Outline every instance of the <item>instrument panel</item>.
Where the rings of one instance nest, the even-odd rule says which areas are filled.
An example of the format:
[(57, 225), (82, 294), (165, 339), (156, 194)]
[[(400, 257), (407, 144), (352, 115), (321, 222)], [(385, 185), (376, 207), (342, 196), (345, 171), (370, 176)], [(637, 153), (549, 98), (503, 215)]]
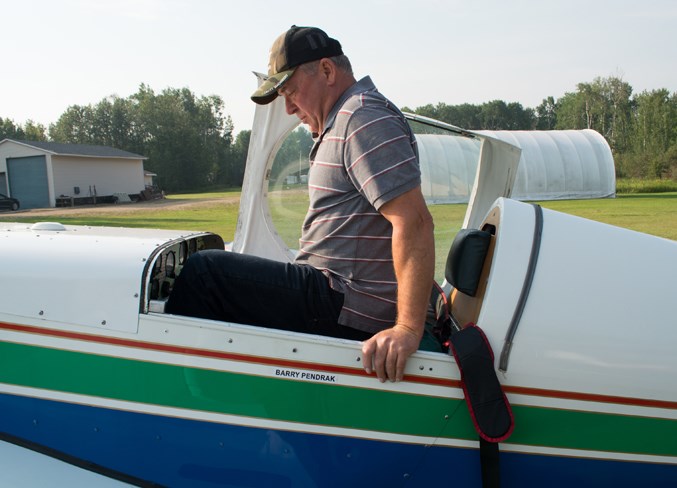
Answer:
[(207, 233), (188, 237), (182, 240), (169, 242), (157, 250), (153, 257), (152, 265), (145, 281), (146, 285), (146, 301), (164, 301), (169, 297), (176, 278), (191, 255), (206, 249), (224, 249), (224, 241), (219, 235)]

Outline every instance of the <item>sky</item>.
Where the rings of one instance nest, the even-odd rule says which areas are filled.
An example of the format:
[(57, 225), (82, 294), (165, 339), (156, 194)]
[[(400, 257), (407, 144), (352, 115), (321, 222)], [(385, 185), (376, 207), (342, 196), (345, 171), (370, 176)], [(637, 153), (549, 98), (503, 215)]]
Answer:
[(144, 83), (157, 93), (167, 88), (188, 88), (197, 96), (220, 95), (237, 131), (251, 129), (255, 106), (249, 97), (257, 86), (253, 71), (266, 72), (270, 47), (274, 39), (293, 24), (318, 26), (340, 41), (352, 63), (356, 77), (371, 76), (379, 90), (399, 106), (413, 108), (428, 104), (479, 104), (497, 99), (534, 108), (550, 95), (557, 98), (576, 90), (576, 84), (610, 76), (620, 77), (633, 87), (633, 93), (663, 88), (677, 92), (677, 41), (673, 35), (677, 20), (677, 2), (673, 0), (435, 0), (341, 0), (335, 1), (201, 0), (0, 0), (0, 39), (2, 48), (0, 78), (0, 116), (22, 125), (31, 120), (47, 127), (72, 105), (94, 105), (109, 96), (129, 97)]

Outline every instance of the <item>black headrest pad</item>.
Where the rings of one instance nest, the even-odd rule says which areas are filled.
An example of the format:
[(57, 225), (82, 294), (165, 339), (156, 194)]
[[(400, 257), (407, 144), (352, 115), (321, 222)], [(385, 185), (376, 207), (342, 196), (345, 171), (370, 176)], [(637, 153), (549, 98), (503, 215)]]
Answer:
[(452, 286), (465, 294), (471, 296), (475, 296), (478, 286), (480, 277), (491, 239), (491, 233), (476, 229), (463, 229), (456, 235), (449, 252), (445, 272), (445, 278)]

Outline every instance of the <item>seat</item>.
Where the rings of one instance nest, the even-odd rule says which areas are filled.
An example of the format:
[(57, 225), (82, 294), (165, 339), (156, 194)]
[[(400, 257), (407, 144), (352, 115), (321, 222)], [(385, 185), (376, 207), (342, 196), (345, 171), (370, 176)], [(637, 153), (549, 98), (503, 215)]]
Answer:
[(477, 229), (462, 229), (456, 236), (449, 251), (445, 271), (445, 278), (454, 288), (465, 294), (473, 297), (476, 295), (482, 272), (491, 241), (491, 233)]
[(477, 323), (484, 293), (491, 259), (493, 252), (494, 235), (487, 230), (471, 229), (462, 229), (456, 236), (449, 251), (445, 271), (445, 277), (448, 283), (453, 287), (449, 299), (450, 309), (461, 326), (470, 323)]

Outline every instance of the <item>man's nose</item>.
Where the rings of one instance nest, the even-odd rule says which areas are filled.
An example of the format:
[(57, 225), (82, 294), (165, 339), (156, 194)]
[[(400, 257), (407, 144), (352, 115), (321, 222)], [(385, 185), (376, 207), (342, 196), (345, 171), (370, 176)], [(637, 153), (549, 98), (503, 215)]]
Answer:
[(292, 115), (297, 111), (297, 107), (296, 106), (289, 98), (290, 97), (285, 97), (285, 105), (287, 114)]

